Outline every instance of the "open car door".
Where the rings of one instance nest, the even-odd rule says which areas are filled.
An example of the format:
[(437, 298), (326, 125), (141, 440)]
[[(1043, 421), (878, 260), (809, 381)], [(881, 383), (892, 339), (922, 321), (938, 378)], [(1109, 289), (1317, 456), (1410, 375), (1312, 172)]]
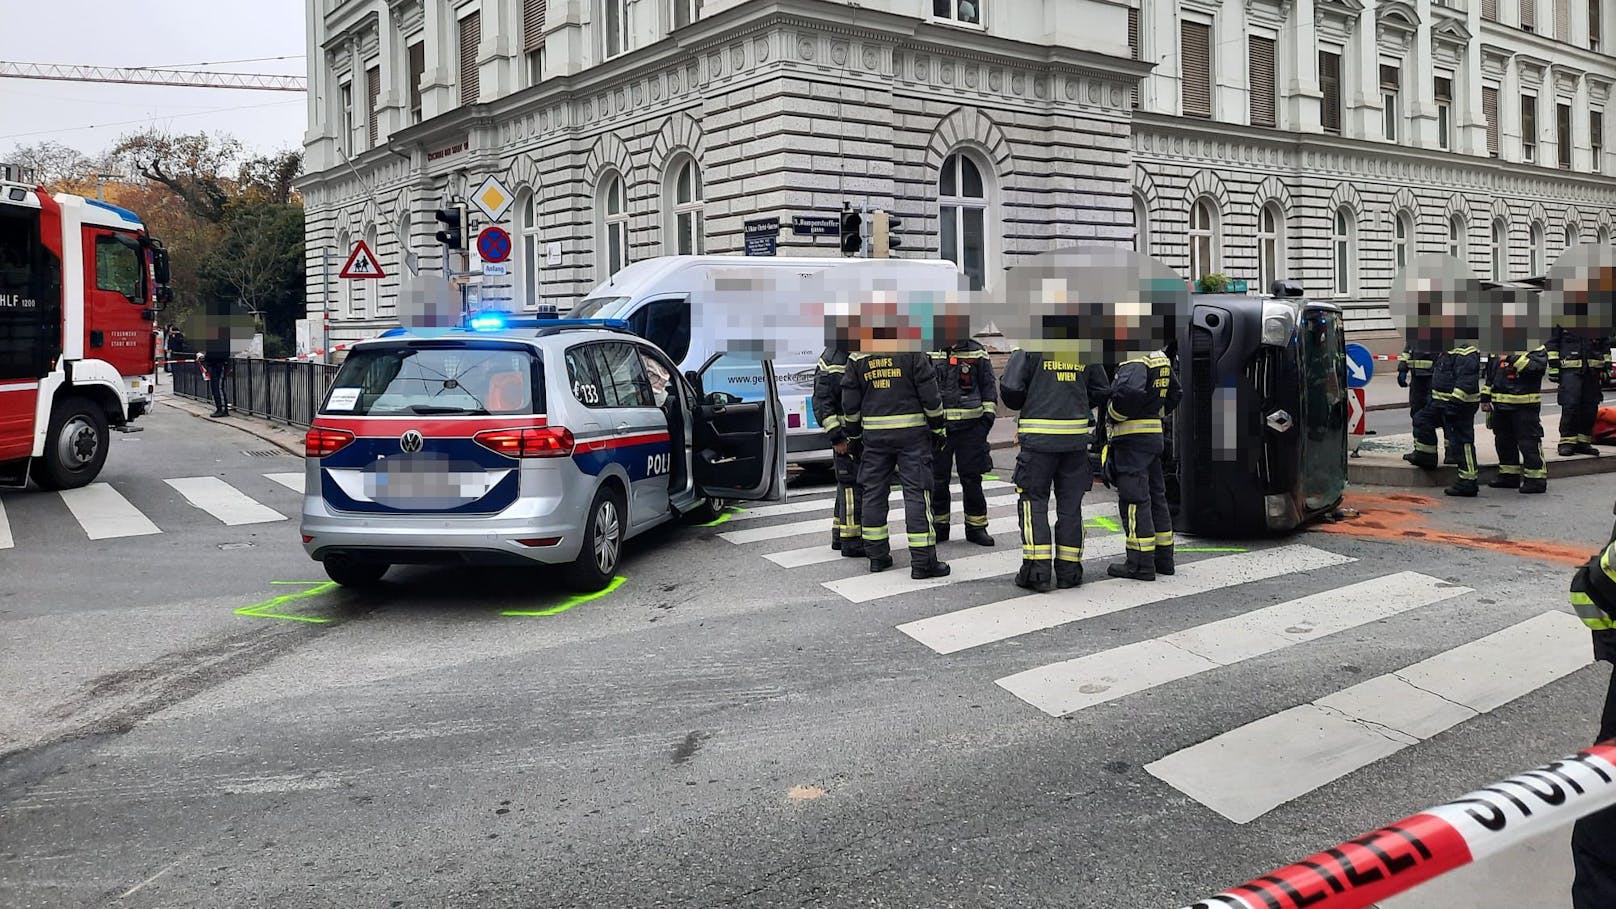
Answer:
[(725, 354), (715, 354), (696, 372), (687, 374), (699, 398), (694, 420), (693, 469), (695, 482), (702, 495), (719, 499), (776, 501), (785, 498), (786, 449), (782, 415), (772, 361), (749, 360)]

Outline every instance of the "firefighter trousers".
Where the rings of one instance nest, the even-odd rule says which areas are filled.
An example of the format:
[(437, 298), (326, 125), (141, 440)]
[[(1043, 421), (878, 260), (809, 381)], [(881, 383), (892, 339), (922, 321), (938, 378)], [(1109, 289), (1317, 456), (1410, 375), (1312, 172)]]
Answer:
[(1493, 432), (1501, 477), (1523, 476), (1527, 479), (1547, 479), (1547, 473), (1542, 450), (1543, 431), (1540, 406), (1516, 406), (1509, 409), (1495, 409), (1490, 416), (1490, 424)]
[(1172, 567), (1174, 540), (1170, 507), (1167, 500), (1163, 468), (1164, 438), (1158, 433), (1123, 435), (1110, 443), (1109, 457), (1113, 465), (1121, 519), (1125, 535), (1126, 560), (1128, 567), (1135, 570), (1154, 571), (1158, 565), (1168, 568)]
[(847, 454), (838, 454), (832, 459), (837, 483), (836, 498), (833, 515), (833, 536), (840, 541), (859, 540), (862, 535), (862, 523), (861, 518), (863, 510), (862, 489), (858, 481), (859, 462)]
[(1562, 372), (1557, 399), (1562, 408), (1560, 423), (1560, 445), (1591, 444), (1593, 431), (1602, 397), (1602, 391), (1598, 376), (1593, 372), (1581, 370), (1567, 370)]
[(986, 527), (988, 523), (987, 508), (981, 477), (991, 469), (991, 453), (988, 440), (988, 428), (984, 419), (950, 424), (947, 431), (947, 445), (934, 457), (933, 496), (934, 520), (939, 527), (951, 524), (951, 496), (949, 478), (951, 465), (956, 468), (961, 481), (965, 527)]
[(895, 471), (901, 480), (905, 517), (905, 527), (912, 560), (929, 561), (935, 556), (935, 535), (931, 502), (933, 449), (929, 431), (920, 430), (867, 431), (864, 435), (858, 478), (863, 493), (862, 532), (866, 553), (872, 560), (890, 555), (888, 519), (889, 485)]
[(1475, 419), (1480, 404), (1450, 400), (1443, 403), (1442, 413), (1444, 433), (1459, 461), (1459, 482), (1475, 483), (1478, 475), (1475, 442)]
[[(1037, 562), (1047, 571), (1053, 557), (1056, 578), (1064, 579), (1081, 572), (1084, 535), (1082, 501), (1093, 482), (1087, 448), (1061, 452), (1035, 451), (1023, 448), (1018, 452), (1013, 480), (1018, 492), (1018, 518), (1024, 563)], [(1056, 520), (1052, 545), (1048, 512), (1051, 487), (1055, 495)]]
[[(1606, 909), (1616, 905), (1616, 807), (1610, 807), (1582, 818), (1573, 827), (1571, 847), (1575, 875), (1572, 890), (1572, 909)], [(1616, 671), (1613, 671), (1606, 694), (1597, 742), (1603, 742), (1616, 736)]]
[(1409, 377), (1408, 394), (1411, 422), (1428, 405), (1431, 399), (1431, 388), (1432, 380), (1429, 375), (1418, 375), (1410, 373)]
[[(1414, 450), (1417, 455), (1428, 455), (1434, 459), (1439, 455), (1437, 431), (1444, 428), (1444, 415), (1445, 403), (1427, 395), (1424, 404), (1412, 417), (1414, 440)], [(1450, 436), (1448, 446), (1451, 452), (1452, 440)]]

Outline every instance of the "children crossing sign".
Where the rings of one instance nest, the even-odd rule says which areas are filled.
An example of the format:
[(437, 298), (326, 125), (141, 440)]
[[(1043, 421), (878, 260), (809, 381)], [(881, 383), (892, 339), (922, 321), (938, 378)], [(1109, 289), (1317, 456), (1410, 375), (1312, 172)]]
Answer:
[(364, 241), (360, 240), (356, 244), (338, 277), (346, 279), (375, 279), (384, 278), (385, 274), (374, 256)]

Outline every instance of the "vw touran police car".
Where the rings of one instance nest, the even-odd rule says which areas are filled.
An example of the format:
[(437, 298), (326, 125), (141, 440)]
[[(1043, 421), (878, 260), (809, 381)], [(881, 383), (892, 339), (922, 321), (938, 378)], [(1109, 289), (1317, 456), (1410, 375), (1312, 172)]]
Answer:
[[(582, 590), (604, 589), (614, 577), (625, 540), (680, 517), (712, 520), (725, 500), (774, 500), (784, 497), (785, 451), (772, 363), (715, 354), (698, 370), (682, 375), (664, 353), (617, 322), (549, 321), (497, 323), (492, 330), (400, 331), (356, 344), (333, 381), (306, 439), (306, 489), (301, 528), (305, 549), (341, 585), (375, 584), (393, 564), (554, 564), (563, 566), (570, 585)], [(721, 390), (702, 395), (702, 379), (719, 362), (723, 371), (752, 368), (768, 393), (745, 402)]]

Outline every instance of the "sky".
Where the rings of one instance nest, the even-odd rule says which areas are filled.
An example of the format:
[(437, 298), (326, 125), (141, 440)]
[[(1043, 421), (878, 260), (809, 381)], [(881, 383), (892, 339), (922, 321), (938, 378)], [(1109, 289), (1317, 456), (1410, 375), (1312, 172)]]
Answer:
[[(35, 3), (0, 0), (5, 26), (0, 28), (0, 62), (132, 67), (174, 67), (271, 74), (305, 75), (305, 0), (39, 0)], [(126, 133), (154, 127), (178, 133), (231, 133), (256, 152), (300, 147), (307, 124), (306, 99), (302, 93), (64, 82), (0, 77), (0, 161), (13, 147), (54, 140), (93, 155), (105, 150)], [(193, 64), (222, 63), (202, 68)]]

